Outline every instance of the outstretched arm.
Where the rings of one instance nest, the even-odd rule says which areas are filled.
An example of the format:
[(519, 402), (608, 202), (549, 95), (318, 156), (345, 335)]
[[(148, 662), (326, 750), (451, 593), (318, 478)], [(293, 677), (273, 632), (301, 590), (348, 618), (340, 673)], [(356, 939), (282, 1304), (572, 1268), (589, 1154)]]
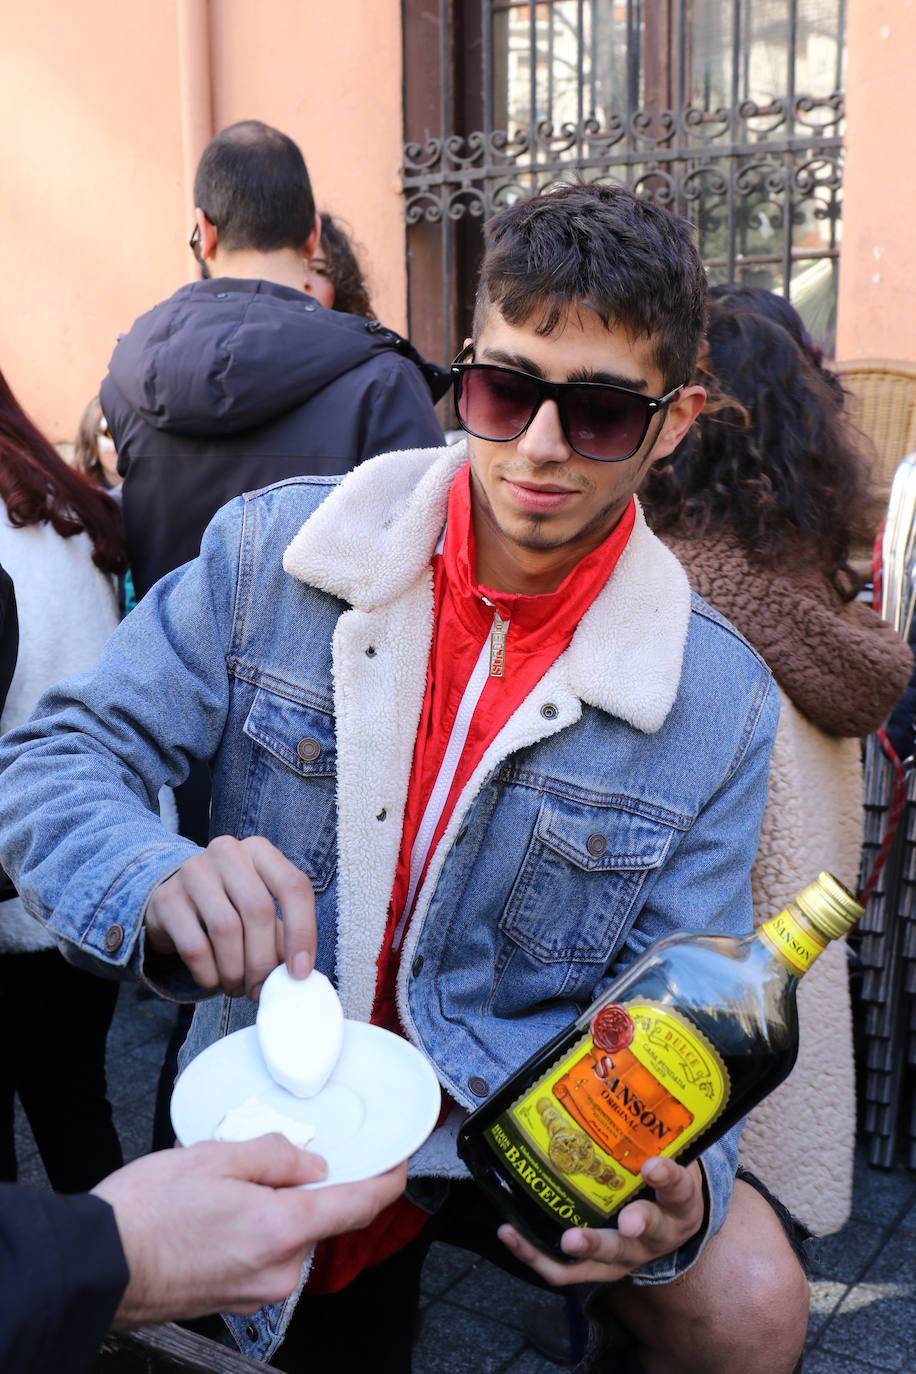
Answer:
[(318, 1239), (365, 1226), (404, 1190), (406, 1164), (368, 1181), (311, 1191), (299, 1186), (326, 1177), (326, 1166), (320, 1157), (296, 1148), (282, 1136), (272, 1134), (239, 1144), (204, 1142), (186, 1149), (158, 1152), (131, 1163), (102, 1181), (92, 1192), (112, 1205), (131, 1277), (113, 1320), (118, 1329), (171, 1319), (187, 1319), (218, 1311), (246, 1313), (286, 1297), (298, 1284), (303, 1263)]
[(191, 759), (212, 759), (224, 735), (231, 691), (227, 665), (236, 608), (239, 551), (245, 519), (244, 501), (225, 509), (206, 532), (201, 558), (163, 579), (119, 627), (105, 646), (96, 672), (66, 680), (44, 695), (31, 720), (5, 737), (0, 745), (0, 862), (10, 872), (28, 910), (78, 953), (124, 968), (135, 962), (149, 896), (187, 861), (202, 854), (197, 845), (165, 829), (158, 816), (157, 796), (163, 784), (176, 785), (185, 779)]

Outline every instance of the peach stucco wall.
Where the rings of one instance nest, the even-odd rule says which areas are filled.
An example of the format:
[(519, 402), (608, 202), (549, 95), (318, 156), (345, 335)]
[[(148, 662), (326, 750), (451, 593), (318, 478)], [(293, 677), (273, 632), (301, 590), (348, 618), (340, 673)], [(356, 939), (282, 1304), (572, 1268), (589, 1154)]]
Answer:
[[(292, 134), (304, 149), (320, 206), (345, 217), (365, 251), (373, 302), (379, 314), (397, 328), (405, 326), (404, 228), (397, 179), (401, 142), (400, 6), (396, 0), (338, 0), (332, 5), (301, 0), (0, 0), (0, 367), (38, 422), (55, 441), (71, 439), (81, 409), (98, 385), (119, 330), (194, 274), (185, 242), (191, 223), (190, 177), (207, 133), (244, 116), (260, 117)], [(916, 359), (916, 182), (908, 173), (916, 160), (916, 127), (910, 94), (916, 57), (916, 4), (908, 0), (851, 0), (849, 7), (848, 134), (837, 353), (841, 357), (886, 355)]]
[(850, 0), (848, 27), (847, 126), (837, 351), (839, 359), (875, 356), (916, 361), (916, 177), (916, 121), (913, 102), (913, 74), (916, 69), (916, 5), (909, 0)]
[(396, 183), (402, 137), (400, 7), (396, 0), (336, 0), (331, 7), (308, 0), (35, 0), (0, 0), (0, 366), (21, 401), (54, 441), (70, 440), (84, 405), (96, 390), (117, 337), (135, 318), (195, 274), (186, 241), (192, 222), (190, 178), (206, 133), (246, 116), (263, 119), (295, 137), (305, 153), (319, 206), (345, 217), (365, 251), (373, 304), (384, 320), (404, 329), (406, 291), (403, 214)]

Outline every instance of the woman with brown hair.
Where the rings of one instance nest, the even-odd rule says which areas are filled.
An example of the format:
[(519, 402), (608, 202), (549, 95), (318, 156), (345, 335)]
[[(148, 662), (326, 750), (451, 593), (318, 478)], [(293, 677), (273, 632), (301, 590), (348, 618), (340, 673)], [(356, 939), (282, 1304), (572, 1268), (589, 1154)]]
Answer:
[(321, 239), (315, 254), (305, 264), (304, 290), (326, 308), (367, 318), (374, 318), (364, 277), (351, 241), (346, 232), (327, 212), (321, 212)]
[[(887, 624), (856, 598), (858, 579), (850, 564), (850, 548), (861, 538), (868, 479), (855, 431), (844, 416), (841, 394), (811, 353), (776, 321), (731, 299), (711, 306), (708, 340), (709, 404), (679, 448), (651, 474), (640, 495), (650, 524), (682, 561), (695, 591), (729, 619), (766, 660), (781, 689), (780, 721), (771, 761), (769, 793), (753, 880), (755, 912), (760, 919), (784, 906), (801, 887), (825, 867), (853, 890), (857, 887), (863, 820), (860, 739), (880, 726), (906, 686), (913, 666), (911, 651)], [(845, 948), (840, 940), (826, 952), (798, 990), (801, 1045), (797, 1066), (785, 1084), (751, 1114), (742, 1138), (741, 1159), (817, 1234), (838, 1230), (849, 1217), (856, 1116), (851, 1014)]]
[(118, 494), (122, 480), (117, 470), (117, 454), (107, 421), (103, 414), (99, 398), (96, 394), (88, 403), (80, 419), (74, 444), (73, 466), (105, 490)]
[[(12, 579), (19, 620), (19, 645), (14, 671), (0, 719), (0, 733), (26, 721), (39, 696), (62, 677), (94, 667), (100, 648), (119, 620), (115, 575), (126, 570), (127, 556), (119, 508), (109, 495), (66, 464), (23, 411), (0, 372), (0, 564)], [(37, 917), (26, 909), (8, 882), (0, 894), (0, 1180), (15, 1181), (14, 1097), (20, 1097), (52, 1186), (62, 1192), (86, 1191), (123, 1162), (106, 1095), (105, 1044), (119, 986), (67, 963)]]

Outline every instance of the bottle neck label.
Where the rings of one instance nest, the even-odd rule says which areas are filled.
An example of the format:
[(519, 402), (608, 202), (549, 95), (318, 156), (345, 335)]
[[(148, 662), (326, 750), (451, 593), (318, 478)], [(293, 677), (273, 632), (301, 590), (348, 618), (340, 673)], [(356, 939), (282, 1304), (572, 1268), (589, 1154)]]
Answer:
[(797, 977), (802, 977), (826, 947), (827, 941), (820, 939), (814, 931), (802, 925), (790, 909), (786, 909), (764, 923), (757, 933), (762, 942), (775, 953), (782, 963)]
[(642, 1000), (602, 1007), (591, 1020), (590, 1032), (580, 1038), (487, 1129), (488, 1144), (512, 1167), (537, 1203), (568, 1225), (594, 1224), (612, 1216), (641, 1185), (640, 1168), (655, 1155), (676, 1156), (717, 1118), (729, 1099), (730, 1083), (726, 1065), (697, 1027), (672, 1009)]

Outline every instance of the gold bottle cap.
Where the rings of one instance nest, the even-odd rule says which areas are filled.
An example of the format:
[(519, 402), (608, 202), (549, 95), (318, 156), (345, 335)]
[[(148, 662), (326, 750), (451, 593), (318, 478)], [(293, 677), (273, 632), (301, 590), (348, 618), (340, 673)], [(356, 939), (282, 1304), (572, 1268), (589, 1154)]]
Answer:
[(796, 899), (796, 903), (814, 927), (823, 935), (831, 940), (840, 937), (864, 915), (864, 909), (849, 890), (827, 871), (822, 871), (816, 880), (804, 888)]

